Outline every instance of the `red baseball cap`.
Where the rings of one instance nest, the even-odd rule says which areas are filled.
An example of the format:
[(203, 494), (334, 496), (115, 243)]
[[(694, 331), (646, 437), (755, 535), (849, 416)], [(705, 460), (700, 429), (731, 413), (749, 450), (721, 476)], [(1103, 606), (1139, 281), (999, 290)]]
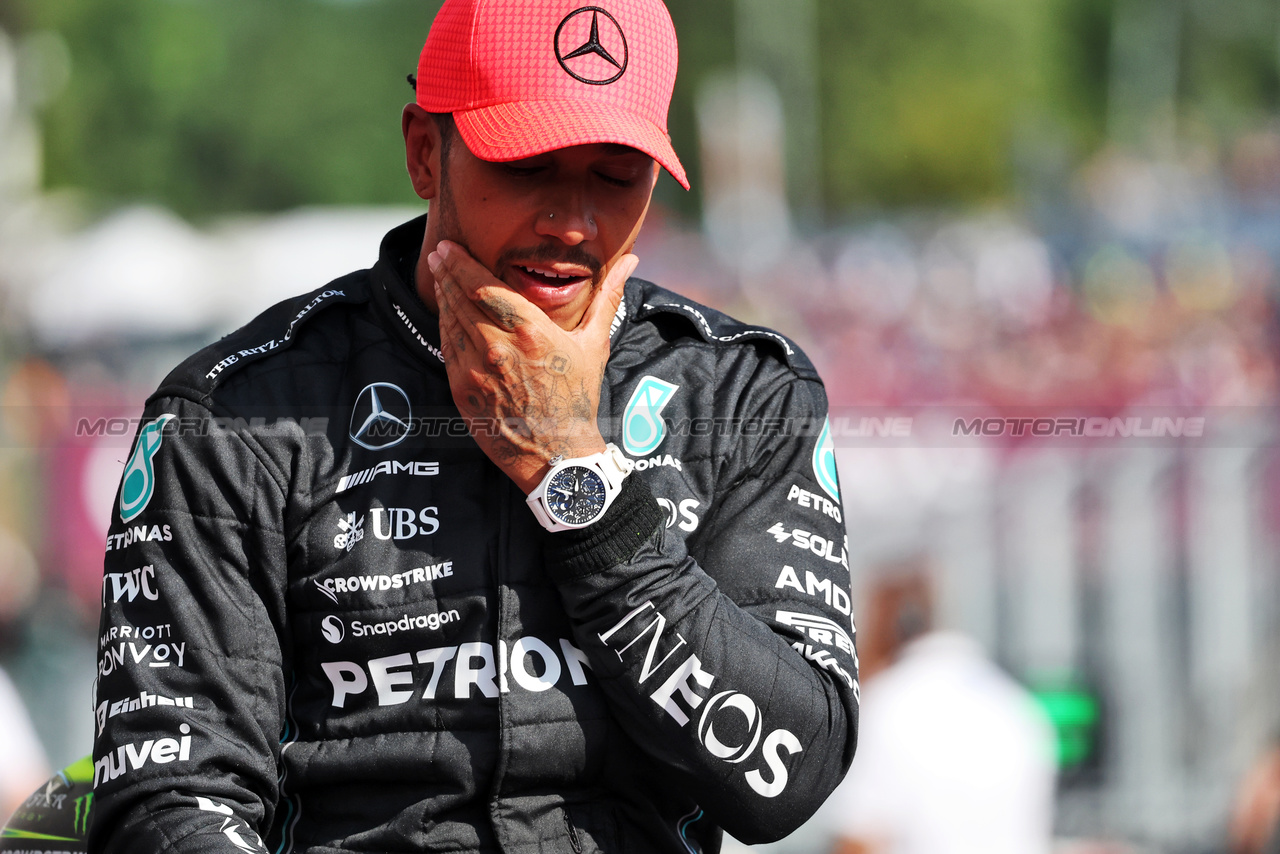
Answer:
[(644, 151), (664, 167), (686, 190), (690, 184), (667, 136), (667, 113), (676, 75), (678, 52), (674, 26), (662, 0), (594, 0), (601, 5), (582, 5), (582, 0), (445, 0), (431, 27), (419, 60), (415, 102), (430, 113), (452, 113), (465, 144), (474, 155), (487, 161), (510, 161), (584, 143), (619, 143)]

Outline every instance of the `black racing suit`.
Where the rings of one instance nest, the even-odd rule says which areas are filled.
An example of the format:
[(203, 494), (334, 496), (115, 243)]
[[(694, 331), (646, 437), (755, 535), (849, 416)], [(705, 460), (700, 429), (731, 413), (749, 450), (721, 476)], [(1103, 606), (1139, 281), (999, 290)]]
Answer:
[(858, 695), (846, 550), (822, 384), (802, 352), (775, 332), (746, 326), (638, 279), (629, 280), (614, 326), (600, 409), (601, 431), (638, 463), (606, 517), (582, 531), (545, 533), (513, 483), (479, 450), (453, 403), (439, 350), (438, 325), (411, 289), (424, 218), (389, 233), (377, 264), (268, 311), (176, 368), (149, 400), (123, 478), (107, 543), (96, 707), (94, 852), (717, 851), (722, 827), (745, 842), (779, 839), (808, 818), (843, 776), (855, 750)]

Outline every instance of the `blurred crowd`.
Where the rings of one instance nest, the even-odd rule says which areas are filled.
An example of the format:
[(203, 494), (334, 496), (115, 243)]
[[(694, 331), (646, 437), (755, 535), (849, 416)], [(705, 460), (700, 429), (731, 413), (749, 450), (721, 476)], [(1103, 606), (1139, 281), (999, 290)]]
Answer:
[(876, 215), (795, 246), (775, 268), (735, 277), (717, 266), (696, 236), (667, 230), (640, 247), (642, 273), (749, 317), (774, 324), (801, 340), (823, 372), (833, 404), (889, 407), (978, 404), (999, 408), (1085, 407), (1105, 415), (1132, 406), (1262, 406), (1277, 394), (1273, 326), (1280, 245), (1280, 133), (1247, 136), (1228, 154), (1224, 167), (1203, 151), (1158, 163), (1107, 150), (1094, 157), (1045, 217), (1036, 210)]

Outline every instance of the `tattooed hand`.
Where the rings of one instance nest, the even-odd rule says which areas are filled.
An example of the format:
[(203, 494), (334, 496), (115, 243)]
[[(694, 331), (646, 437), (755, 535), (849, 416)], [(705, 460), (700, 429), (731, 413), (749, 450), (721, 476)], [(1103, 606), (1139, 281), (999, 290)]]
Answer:
[(453, 398), (481, 449), (527, 494), (539, 484), (553, 456), (580, 457), (605, 450), (596, 420), (604, 369), (609, 353), (609, 328), (622, 297), (624, 283), (639, 261), (634, 255), (624, 255), (604, 280), (576, 329), (563, 331), (544, 312), (494, 276), (458, 245), (444, 240), (427, 259), (435, 280), (442, 346)]

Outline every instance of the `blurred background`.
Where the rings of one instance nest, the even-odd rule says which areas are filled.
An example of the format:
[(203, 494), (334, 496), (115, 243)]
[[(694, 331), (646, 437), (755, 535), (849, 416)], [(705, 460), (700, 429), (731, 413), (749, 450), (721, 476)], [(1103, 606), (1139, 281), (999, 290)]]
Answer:
[[(797, 339), (828, 382), (867, 697), (913, 627), (963, 633), (1014, 682), (1050, 735), (1053, 849), (1062, 853), (1263, 851), (1280, 800), (1280, 459), (1275, 452), (1280, 231), (1280, 4), (1259, 0), (667, 0), (682, 46), (670, 131), (695, 187), (686, 195), (665, 175), (639, 248), (642, 276)], [(0, 0), (0, 661), (33, 718), (34, 735), (0, 721), (0, 755), (27, 769), (59, 767), (90, 751), (103, 543), (114, 492), (145, 396), (174, 363), (274, 303), (374, 261), (381, 233), (423, 209), (405, 178), (398, 117), (436, 1), (427, 0)], [(776, 852), (829, 851), (843, 817), (822, 813)], [(947, 767), (948, 747), (978, 737), (962, 730), (939, 741), (936, 766)], [(845, 840), (856, 851), (906, 849)], [(13, 714), (0, 681), (0, 717)]]

